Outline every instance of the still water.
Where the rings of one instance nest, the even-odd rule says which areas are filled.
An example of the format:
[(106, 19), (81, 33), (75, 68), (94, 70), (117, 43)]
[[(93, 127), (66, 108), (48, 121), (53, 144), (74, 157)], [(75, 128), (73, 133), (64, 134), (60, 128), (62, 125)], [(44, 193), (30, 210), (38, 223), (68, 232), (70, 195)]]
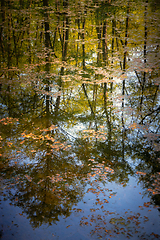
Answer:
[(66, 0), (46, 0), (40, 1), (9, 0), (1, 2), (0, 30), (0, 171), (0, 238), (4, 240), (47, 239), (65, 240), (114, 239), (160, 239), (160, 129), (159, 112), (160, 55), (159, 51), (160, 35), (160, 4), (158, 0), (135, 1), (103, 0), (76, 1)]

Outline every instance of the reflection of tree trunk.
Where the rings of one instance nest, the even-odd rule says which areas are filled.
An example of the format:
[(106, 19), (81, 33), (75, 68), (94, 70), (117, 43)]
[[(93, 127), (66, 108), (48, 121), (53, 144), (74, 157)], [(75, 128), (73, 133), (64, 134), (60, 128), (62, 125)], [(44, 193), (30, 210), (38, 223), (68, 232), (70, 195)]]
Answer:
[(1, 47), (3, 50), (2, 40), (3, 36), (2, 38), (3, 27), (4, 21), (5, 23), (5, 13), (6, 15), (5, 10), (5, 1), (3, 0), (1, 0), (1, 12), (2, 22), (3, 24), (1, 24), (0, 31), (0, 38), (1, 42), (0, 40)]
[(12, 31), (13, 38), (14, 44), (14, 52), (16, 59), (16, 64), (18, 68), (18, 59), (19, 55), (18, 57), (17, 43), (15, 32), (13, 18), (11, 18), (11, 25), (13, 30)]
[[(44, 13), (45, 23), (44, 21), (45, 27), (45, 46), (47, 49), (47, 51), (50, 46), (51, 41), (50, 40), (49, 25), (49, 16), (47, 11), (49, 10), (47, 9), (43, 10), (46, 11)], [(43, 0), (43, 5), (44, 7), (48, 7), (49, 6), (48, 1), (49, 0)]]
[(109, 120), (109, 116), (107, 108), (107, 95), (106, 97), (107, 89), (107, 85), (108, 84), (104, 83), (104, 107), (107, 120), (108, 132), (108, 144), (107, 146), (109, 154), (111, 153), (111, 148), (112, 144), (111, 139), (112, 139), (112, 135), (111, 122), (110, 123), (111, 119), (111, 117)]
[(66, 61), (67, 51), (68, 44), (69, 34), (69, 18), (66, 14), (68, 5), (68, 0), (64, 0), (63, 3), (63, 7), (65, 11), (64, 10), (63, 26), (63, 35), (62, 35), (59, 27), (58, 26), (59, 35), (61, 43), (62, 49), (62, 61)]
[[(111, 150), (111, 144), (112, 146), (111, 139), (112, 138), (111, 125), (109, 115), (107, 107), (107, 94), (108, 90), (107, 88), (107, 84), (105, 81), (104, 86), (104, 108), (107, 120), (108, 132), (108, 151), (110, 154)], [(105, 67), (108, 63), (108, 55), (107, 38), (107, 20), (104, 20), (102, 32), (102, 47), (103, 57), (103, 61), (105, 65)]]
[[(116, 35), (116, 40), (117, 52), (119, 52), (119, 48), (118, 39)], [(121, 60), (120, 62), (120, 66), (121, 70), (123, 69)], [(123, 45), (122, 44), (122, 46), (123, 46)]]
[[(46, 53), (46, 62), (45, 67), (46, 75), (47, 75), (48, 75), (50, 71), (50, 67), (49, 58), (50, 56), (49, 49), (51, 46), (50, 34), (49, 30), (50, 28), (49, 23), (49, 19), (48, 8), (49, 4), (48, 0), (43, 0), (43, 6), (46, 7), (44, 11), (44, 16), (45, 22), (44, 20), (45, 31), (45, 35), (44, 33), (45, 39), (45, 47), (47, 52)], [(51, 97), (50, 97), (49, 93), (51, 89), (50, 85), (50, 81), (47, 76), (46, 76), (45, 82), (44, 82), (46, 86), (45, 89), (45, 90), (48, 94), (46, 94), (46, 128), (48, 129), (50, 125), (50, 117), (49, 119), (50, 111), (50, 107)], [(50, 141), (48, 141), (48, 144), (46, 149), (45, 164), (46, 162), (44, 170), (46, 176), (48, 176), (50, 172), (51, 151), (50, 145)], [(47, 195), (45, 194), (48, 192), (49, 188), (49, 180), (50, 179), (46, 178), (44, 188), (43, 202), (44, 202), (45, 204)]]
[(65, 61), (66, 60), (67, 52), (68, 43), (69, 35), (69, 19), (70, 18), (66, 17), (66, 30), (63, 37), (63, 41), (62, 54), (62, 61)]
[(80, 35), (80, 18), (79, 15), (77, 20), (78, 28), (78, 38), (77, 45), (76, 58), (76, 68), (78, 64), (79, 47), (79, 43)]
[(159, 92), (159, 85), (157, 86), (156, 87), (155, 93), (153, 97), (152, 108), (152, 110), (155, 105), (155, 101), (157, 96)]
[(108, 125), (110, 128), (110, 122), (108, 113), (107, 108), (107, 94), (106, 96), (107, 92), (107, 85), (108, 84), (104, 83), (104, 107), (106, 115)]
[[(103, 62), (105, 63), (105, 67), (107, 64), (108, 55), (107, 40), (107, 24), (106, 20), (104, 20), (102, 35), (102, 46), (103, 58)], [(107, 84), (105, 81), (104, 86), (104, 107), (107, 119), (107, 123), (109, 124), (109, 118), (107, 108), (107, 95), (106, 95), (108, 90), (107, 88)]]
[(97, 64), (99, 67), (100, 59), (100, 54), (99, 50), (101, 47), (101, 28), (97, 22), (97, 28), (96, 26), (98, 40), (98, 46), (97, 59)]
[[(4, 61), (5, 57), (4, 56), (4, 52), (3, 37), (3, 24), (1, 24), (0, 29), (0, 42), (1, 52), (3, 60), (1, 60), (1, 62)], [(4, 0), (1, 0), (1, 11), (2, 23), (6, 22), (5, 21), (5, 6), (4, 2), (5, 4)], [(1, 92), (2, 84), (2, 83), (0, 83), (0, 90)], [(1, 68), (1, 64), (0, 66)]]
[(85, 36), (84, 32), (85, 26), (85, 18), (83, 21), (83, 25), (82, 30), (83, 28), (82, 37), (82, 41), (83, 39), (82, 45), (83, 59), (83, 70), (85, 70)]
[[(62, 48), (62, 61), (66, 61), (67, 57), (68, 44), (69, 36), (69, 17), (65, 14), (67, 13), (64, 13), (63, 26), (63, 34), (62, 36), (60, 30), (58, 27), (60, 39)], [(56, 99), (54, 111), (55, 116), (57, 116), (60, 103), (60, 98), (61, 98), (59, 94)], [(62, 89), (62, 81), (61, 76), (65, 75), (64, 74), (64, 67), (62, 67), (61, 70), (60, 76), (58, 84), (59, 88), (59, 93)], [(67, 11), (68, 4), (68, 0), (64, 0), (63, 2), (63, 6), (66, 11)], [(57, 8), (58, 6), (58, 1), (56, 4)], [(56, 32), (55, 33), (56, 35)]]
[(88, 101), (88, 102), (91, 112), (92, 115), (95, 116), (91, 103), (88, 97), (87, 90), (86, 92), (85, 84), (83, 82), (82, 86), (86, 97)]
[[(7, 35), (8, 33), (7, 42), (7, 65), (8, 69), (10, 69), (12, 64), (11, 59), (11, 13), (8, 13), (8, 15), (6, 19), (8, 20), (8, 28)], [(7, 96), (8, 112), (9, 116), (13, 117), (12, 116), (12, 108), (11, 103), (12, 105), (11, 98), (11, 92), (10, 94), (11, 89), (9, 84), (8, 83), (7, 90)], [(9, 71), (8, 70), (7, 76), (8, 80), (12, 80), (12, 73)], [(10, 8), (10, 2), (8, 2), (8, 8)]]
[[(147, 8), (148, 0), (146, 0), (144, 15), (144, 25), (145, 23), (144, 28), (144, 67), (146, 67), (146, 59), (147, 51), (146, 53), (147, 43)], [(146, 73), (144, 70), (143, 77), (141, 86), (142, 90), (142, 93), (140, 103), (140, 113), (142, 110), (143, 98), (145, 85), (146, 79)]]
[(112, 65), (113, 63), (113, 59), (114, 45), (114, 35), (116, 23), (114, 19), (112, 21), (112, 48), (111, 46), (112, 52)]
[[(124, 50), (123, 66), (122, 68), (123, 72), (123, 74), (125, 73), (126, 69), (126, 63), (127, 51), (128, 35), (129, 18), (129, 2), (128, 0), (127, 7), (126, 23), (125, 35)], [(122, 159), (124, 162), (124, 150), (125, 146), (124, 141), (125, 134), (124, 119), (124, 114), (123, 110), (124, 106), (124, 102), (125, 86), (125, 80), (123, 80), (122, 87), (122, 116), (121, 121), (122, 119)]]
[(10, 32), (11, 26), (11, 15), (12, 14), (8, 13), (8, 36), (7, 45), (8, 59), (8, 67), (9, 69), (11, 67), (11, 63), (10, 65), (11, 61), (11, 30)]
[[(82, 25), (83, 32), (82, 33), (82, 38), (83, 42), (82, 43), (82, 47), (83, 61), (83, 69), (84, 71), (86, 67), (85, 66), (85, 36), (84, 32), (85, 26), (85, 20), (84, 18)], [(84, 83), (83, 82), (82, 87), (83, 89), (86, 97), (88, 101), (89, 106), (91, 111), (91, 113), (94, 117), (94, 112), (90, 101), (88, 97), (87, 91)]]
[[(114, 37), (115, 33), (115, 31), (116, 23), (114, 18), (112, 21), (112, 45), (111, 50), (112, 48), (111, 52), (112, 50), (112, 55), (111, 68), (113, 68), (113, 60), (114, 46), (114, 39), (115, 35)], [(113, 86), (113, 82), (111, 82), (111, 94), (112, 92)]]
[(96, 111), (96, 107), (97, 95), (97, 86), (95, 83), (93, 86), (93, 100), (94, 106), (93, 104), (94, 112)]
[[(129, 2), (128, 0), (127, 9), (126, 24), (125, 36), (124, 51), (123, 66), (123, 74), (125, 73), (126, 69), (126, 63), (127, 51), (128, 35), (129, 18)], [(125, 80), (123, 80), (122, 87), (122, 94), (124, 97), (125, 92)], [(122, 100), (122, 107), (124, 107), (124, 98)]]
[[(54, 111), (55, 116), (57, 116), (60, 103), (60, 97), (62, 96), (58, 95), (56, 99), (56, 101)], [(59, 90), (58, 91), (60, 92), (62, 88), (62, 81), (61, 76), (65, 75), (64, 74), (64, 67), (62, 67), (61, 70), (61, 72), (58, 84), (59, 86)]]
[[(46, 58), (46, 64), (45, 66), (46, 74), (48, 74), (50, 70), (49, 58), (49, 54), (50, 40), (49, 26), (49, 22), (48, 9), (45, 9), (44, 15), (45, 23), (44, 22), (45, 28), (45, 46), (47, 51)], [(46, 95), (46, 114), (48, 117), (49, 113), (50, 97), (47, 93)], [(45, 90), (48, 94), (50, 90), (50, 82), (46, 77), (45, 82), (46, 85)], [(43, 5), (44, 7), (48, 7), (49, 6), (48, 1), (49, 0), (43, 0)]]
[[(100, 51), (101, 47), (102, 35), (102, 21), (100, 24), (98, 20), (98, 15), (96, 19), (97, 20), (96, 24), (97, 26), (96, 27), (98, 42), (97, 57), (97, 66), (100, 67), (101, 65), (100, 58), (101, 60), (101, 55)], [(99, 74), (95, 74), (95, 79), (98, 80), (99, 76)]]
[(7, 97), (8, 109), (8, 113), (11, 118), (12, 116), (12, 112), (11, 99), (10, 86), (8, 86), (7, 89)]
[[(125, 159), (124, 155), (125, 149), (125, 145), (124, 141), (125, 137), (125, 130), (123, 127), (122, 132), (122, 158), (123, 162)], [(123, 121), (122, 124), (123, 126)], [(123, 118), (122, 117), (122, 119), (123, 119)]]
[[(140, 124), (143, 124), (143, 122), (145, 119), (147, 117), (155, 113), (156, 113), (155, 117), (154, 118), (160, 113), (160, 107), (157, 108), (144, 116), (141, 121)], [(150, 123), (152, 122), (151, 120)]]
[(107, 22), (108, 21), (104, 20), (103, 29), (102, 38), (103, 36), (102, 42), (102, 46), (103, 56), (103, 60), (106, 64), (108, 62), (106, 62), (108, 58), (108, 54), (107, 41), (107, 30), (106, 32), (107, 28)]
[[(108, 55), (107, 38), (107, 20), (104, 20), (103, 26), (102, 37), (102, 46), (103, 56), (103, 60), (105, 64), (105, 67), (108, 63)], [(104, 86), (104, 107), (106, 115), (108, 128), (108, 144), (110, 144), (111, 138), (111, 125), (108, 111), (107, 106), (107, 94), (108, 90), (107, 88), (107, 84), (105, 81)]]
[[(66, 24), (62, 27), (64, 27), (63, 32), (63, 38), (60, 33), (59, 31), (61, 41), (62, 49), (62, 61), (66, 61), (67, 57), (68, 42), (69, 38), (69, 17), (65, 16), (64, 17), (64, 21)], [(58, 95), (56, 100), (55, 107), (55, 117), (58, 113), (58, 111), (60, 103), (60, 95)], [(62, 83), (61, 76), (65, 75), (64, 74), (64, 67), (61, 68), (60, 78), (58, 83), (59, 87), (59, 91), (61, 91), (62, 87)], [(64, 1), (63, 4), (65, 8), (68, 6), (68, 1)]]
[(56, 100), (54, 112), (55, 116), (57, 116), (60, 103), (60, 96), (58, 96)]
[[(27, 33), (29, 37), (28, 40), (28, 47), (29, 51), (28, 49), (29, 55), (29, 64), (31, 64), (31, 58), (32, 60), (31, 53), (31, 35), (30, 34), (31, 30), (30, 32), (31, 18), (31, 14), (30, 12), (28, 19), (28, 28)], [(31, 1), (30, 3), (30, 6), (29, 6), (31, 10)]]
[[(54, 33), (54, 36), (52, 48), (54, 53), (54, 55), (57, 59), (57, 57), (54, 51), (55, 51), (54, 48), (55, 48), (55, 44), (57, 35), (57, 32), (58, 26), (57, 26)], [(57, 23), (57, 25), (58, 25), (58, 24)]]

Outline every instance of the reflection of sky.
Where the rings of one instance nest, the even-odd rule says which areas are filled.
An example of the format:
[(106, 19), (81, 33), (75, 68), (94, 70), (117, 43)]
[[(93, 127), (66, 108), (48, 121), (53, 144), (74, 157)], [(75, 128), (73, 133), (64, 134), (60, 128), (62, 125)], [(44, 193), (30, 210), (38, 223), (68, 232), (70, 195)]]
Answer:
[[(96, 234), (91, 236), (90, 232), (96, 230), (96, 226), (102, 227), (101, 231), (101, 235), (104, 228), (111, 231), (114, 236), (114, 231), (116, 227), (123, 228), (132, 235), (129, 239), (137, 239), (144, 234), (144, 236), (150, 235), (153, 232), (160, 235), (159, 220), (158, 222), (159, 216), (158, 210), (151, 205), (148, 207), (144, 207), (144, 202), (148, 203), (151, 199), (144, 195), (140, 184), (138, 185), (134, 177), (131, 177), (126, 187), (113, 182), (106, 182), (105, 186), (101, 184), (97, 185), (104, 191), (104, 194), (100, 193), (98, 196), (90, 192), (86, 194), (81, 202), (73, 206), (70, 216), (66, 218), (63, 216), (59, 217), (59, 222), (50, 225), (46, 224), (42, 224), (40, 227), (33, 230), (25, 213), (19, 207), (11, 205), (9, 200), (3, 201), (3, 197), (1, 195), (1, 216), (0, 223), (3, 224), (5, 230), (4, 235), (4, 239), (10, 239), (14, 240), (19, 239), (25, 239), (29, 238), (30, 240), (41, 239), (80, 240), (98, 239)], [(98, 197), (101, 202), (105, 199), (109, 202), (101, 205), (96, 204)], [(126, 240), (126, 235), (120, 234), (117, 239)], [(129, 218), (134, 216), (138, 219), (133, 218), (129, 224)], [(88, 222), (88, 225), (82, 225), (83, 222)], [(87, 185), (85, 189), (87, 192), (87, 188), (92, 186)], [(115, 193), (110, 198), (109, 197), (111, 193)], [(94, 222), (89, 220), (94, 219), (96, 220)], [(111, 239), (115, 239), (115, 237), (109, 237)], [(137, 225), (135, 223), (137, 222), (141, 222)], [(135, 231), (139, 231), (136, 235)], [(106, 222), (106, 225), (103, 223)]]

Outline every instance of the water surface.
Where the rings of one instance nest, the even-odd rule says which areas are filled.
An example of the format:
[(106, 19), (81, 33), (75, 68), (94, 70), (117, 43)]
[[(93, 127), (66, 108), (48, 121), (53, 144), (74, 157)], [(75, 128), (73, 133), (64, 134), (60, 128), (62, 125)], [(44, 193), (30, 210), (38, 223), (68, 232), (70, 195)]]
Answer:
[(26, 1), (17, 0), (13, 1), (1, 1), (0, 34), (1, 39), (0, 48), (1, 69), (0, 74), (0, 190), (0, 239), (33, 239), (82, 240), (95, 239), (160, 239), (160, 154), (159, 90), (160, 58), (159, 49), (160, 35), (159, 31), (160, 23), (160, 5), (158, 1), (136, 1), (100, 0), (80, 1), (60, 0)]

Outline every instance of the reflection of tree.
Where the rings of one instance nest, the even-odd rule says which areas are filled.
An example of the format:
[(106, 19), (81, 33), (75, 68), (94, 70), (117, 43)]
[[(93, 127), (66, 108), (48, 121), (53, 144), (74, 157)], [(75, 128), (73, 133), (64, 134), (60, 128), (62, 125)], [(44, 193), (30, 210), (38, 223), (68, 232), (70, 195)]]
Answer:
[[(35, 155), (36, 160), (37, 158), (37, 164), (22, 167), (19, 165), (13, 167), (7, 168), (6, 175), (8, 178), (12, 176), (12, 171), (16, 172), (15, 176), (18, 175), (14, 182), (16, 181), (16, 192), (9, 197), (16, 205), (21, 207), (30, 219), (32, 225), (36, 227), (44, 223), (50, 223), (58, 221), (59, 216), (63, 215), (67, 217), (70, 215), (73, 204), (74, 204), (81, 200), (83, 193), (83, 181), (81, 182), (83, 175), (81, 172), (81, 167), (78, 167), (71, 154), (69, 154), (69, 150), (64, 150), (68, 147), (60, 142), (67, 140), (64, 135), (59, 132), (56, 128), (52, 130), (48, 130), (50, 125), (50, 121), (47, 117), (46, 122), (46, 129), (41, 130), (42, 135), (38, 133), (36, 141), (36, 135), (32, 135), (31, 139), (25, 145), (29, 147), (34, 147)], [(42, 136), (42, 139), (38, 140)], [(55, 137), (57, 140), (54, 141)], [(44, 124), (45, 119), (43, 119)]]
[[(18, 200), (16, 205), (20, 206), (25, 209), (25, 211), (31, 220), (30, 221), (35, 228), (45, 222), (50, 224), (53, 222), (58, 221), (59, 216), (63, 215), (67, 217), (70, 213), (73, 204), (74, 204), (81, 199), (82, 189), (77, 180), (74, 176), (75, 169), (77, 175), (77, 169), (74, 165), (74, 163), (67, 163), (68, 160), (63, 157), (61, 153), (57, 154), (55, 150), (59, 151), (59, 148), (62, 144), (59, 146), (55, 144), (53, 146), (53, 139), (55, 130), (50, 131), (46, 130), (48, 131), (43, 135), (45, 139), (44, 142), (41, 138), (40, 144), (40, 148), (42, 155), (38, 157), (38, 163), (36, 168), (31, 169), (27, 169), (27, 173), (28, 171), (30, 176), (26, 175), (27, 181), (23, 181), (20, 185), (19, 183), (17, 193), (12, 197), (12, 201), (18, 194)], [(45, 87), (46, 92), (44, 102), (45, 106), (46, 120), (46, 129), (48, 129), (52, 123), (50, 119), (50, 106), (51, 98), (49, 94), (51, 88), (50, 86), (51, 82), (47, 78), (43, 80)], [(47, 9), (44, 13), (45, 23), (45, 46), (48, 52), (50, 45), (49, 23)], [(68, 16), (66, 20), (67, 27), (65, 35), (63, 32), (63, 39), (61, 36), (62, 52), (62, 61), (64, 61), (66, 57), (67, 52), (68, 30)], [(46, 75), (49, 74), (50, 69), (49, 56), (49, 52), (46, 55), (46, 60), (45, 69)], [(60, 96), (58, 96), (56, 100), (55, 109), (55, 115), (56, 117), (60, 102)], [(43, 1), (43, 5), (48, 8), (48, 1)], [(61, 141), (65, 139), (65, 137), (59, 134), (58, 134)], [(61, 68), (61, 75), (65, 74), (64, 73), (64, 67)], [(60, 78), (59, 87), (59, 92), (61, 89), (61, 85), (62, 83)], [(67, 177), (67, 172), (70, 173)], [(55, 164), (57, 169), (55, 171)], [(69, 177), (71, 180), (66, 179)], [(24, 173), (25, 175), (26, 168)], [(67, 181), (67, 184), (64, 182)]]
[[(35, 3), (23, 1), (23, 7), (31, 9), (25, 19), (22, 11), (21, 16), (8, 10), (5, 20), (5, 6), (9, 8), (8, 3), (1, 1), (2, 11), (2, 20), (7, 27), (6, 34), (1, 24), (0, 35), (3, 40), (0, 44), (2, 63), (4, 70), (1, 77), (1, 102), (3, 107), (1, 115), (5, 118), (0, 121), (1, 126), (2, 148), (3, 156), (13, 160), (9, 163), (4, 164), (9, 178), (14, 174), (18, 176), (15, 188), (17, 192), (9, 197), (18, 206), (22, 207), (31, 220), (32, 225), (36, 227), (44, 223), (50, 223), (58, 221), (60, 215), (69, 216), (73, 205), (83, 199), (85, 185), (90, 183), (88, 175), (97, 174), (97, 179), (102, 180), (102, 176), (95, 171), (97, 165), (112, 169), (114, 173), (109, 173), (106, 180), (120, 183), (127, 183), (131, 175), (138, 171), (149, 171), (146, 178), (138, 177), (144, 184), (145, 189), (153, 186), (147, 184), (147, 177), (160, 169), (157, 160), (160, 151), (154, 151), (153, 147), (158, 141), (159, 121), (158, 116), (159, 112), (158, 95), (159, 86), (155, 84), (155, 80), (159, 75), (157, 68), (148, 69), (149, 54), (147, 50), (148, 35), (147, 8), (145, 6), (144, 27), (141, 34), (143, 41), (138, 43), (137, 47), (143, 51), (142, 58), (145, 69), (135, 70), (135, 75), (125, 79), (129, 65), (127, 61), (127, 51), (133, 60), (131, 40), (136, 41), (136, 36), (129, 34), (135, 28), (130, 13), (134, 13), (135, 9), (128, 5), (123, 9), (110, 4), (110, 1), (100, 1), (98, 7), (91, 10), (83, 8), (79, 1), (78, 18), (75, 22), (72, 16), (77, 11), (71, 1), (55, 1), (52, 7), (53, 1), (43, 0), (43, 2), (36, 3), (40, 9), (37, 21), (36, 11), (30, 12)], [(14, 153), (17, 159), (19, 154), (22, 160), (24, 154), (35, 163), (23, 166), (13, 161)], [(122, 73), (122, 84), (113, 83), (114, 77), (118, 72)], [(135, 167), (127, 161), (129, 157), (134, 161), (139, 158), (139, 164)], [(122, 93), (120, 105), (116, 106), (117, 91)], [(132, 107), (133, 118), (124, 113), (128, 107)], [(79, 129), (79, 125), (88, 131), (86, 135)], [(158, 54), (159, 48), (156, 44), (154, 55)], [(116, 112), (119, 106), (123, 108), (121, 113)], [(22, 27), (17, 31), (19, 21)], [(15, 117), (19, 119), (15, 124)], [(73, 132), (77, 125), (77, 132)], [(148, 130), (144, 129), (147, 123)], [(128, 99), (124, 101), (125, 94)], [(122, 17), (119, 21), (118, 14)], [(131, 17), (131, 25), (128, 24)], [(114, 58), (118, 54), (118, 60)], [(95, 25), (91, 26), (92, 20)], [(90, 46), (93, 40), (93, 47)], [(114, 12), (114, 16), (109, 15)], [(141, 139), (140, 134), (144, 135)]]

